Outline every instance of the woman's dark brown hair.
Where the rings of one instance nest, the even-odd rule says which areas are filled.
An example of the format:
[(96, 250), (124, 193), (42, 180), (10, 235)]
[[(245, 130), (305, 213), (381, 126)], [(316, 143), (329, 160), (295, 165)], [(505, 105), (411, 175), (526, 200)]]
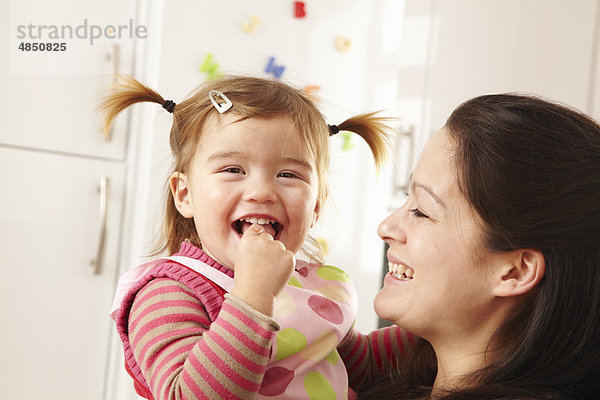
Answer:
[[(495, 337), (504, 344), (502, 357), (464, 380), (473, 383), (469, 388), (446, 394), (442, 399), (600, 399), (600, 127), (594, 120), (573, 109), (532, 96), (502, 94), (477, 97), (460, 105), (448, 119), (445, 128), (455, 144), (459, 185), (465, 197), (482, 220), (486, 247), (499, 252), (531, 247), (543, 252), (546, 265), (546, 275), (524, 304), (498, 330)], [(414, 347), (413, 356), (421, 360), (420, 364), (404, 363), (392, 385), (376, 385), (360, 398), (428, 398), (435, 375), (435, 357), (429, 344), (422, 341)]]

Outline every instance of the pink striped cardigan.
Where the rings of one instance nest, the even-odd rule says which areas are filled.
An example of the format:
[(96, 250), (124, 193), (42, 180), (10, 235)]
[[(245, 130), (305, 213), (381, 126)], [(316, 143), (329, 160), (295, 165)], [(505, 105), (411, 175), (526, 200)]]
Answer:
[[(125, 350), (126, 368), (132, 377), (138, 394), (149, 399), (214, 399), (218, 398), (239, 399), (252, 399), (260, 387), (269, 359), (271, 346), (279, 327), (274, 320), (257, 312), (238, 299), (226, 293), (218, 286), (176, 263), (167, 262), (153, 269), (124, 300), (115, 321)], [(373, 332), (368, 337), (353, 330), (339, 346), (340, 354), (348, 368), (351, 386), (359, 385), (386, 365), (395, 361), (410, 336), (395, 327)], [(179, 255), (195, 258), (231, 276), (234, 272), (217, 263), (198, 248), (188, 243), (182, 243)]]

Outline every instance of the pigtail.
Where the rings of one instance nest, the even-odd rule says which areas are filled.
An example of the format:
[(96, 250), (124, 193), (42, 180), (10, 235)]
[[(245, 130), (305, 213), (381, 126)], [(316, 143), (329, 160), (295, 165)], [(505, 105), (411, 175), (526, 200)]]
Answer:
[(358, 134), (367, 143), (374, 157), (377, 172), (383, 167), (387, 159), (390, 148), (390, 137), (394, 131), (386, 124), (392, 120), (391, 118), (381, 117), (374, 116), (378, 113), (376, 112), (355, 115), (354, 116), (337, 125), (340, 131), (348, 131)]
[[(166, 102), (161, 95), (146, 85), (127, 75), (117, 75), (115, 85), (108, 89), (107, 93), (101, 97), (98, 108), (104, 118), (103, 130), (107, 135), (115, 119), (123, 110), (134, 104), (142, 102), (153, 102), (162, 105), (168, 112), (173, 112), (176, 104), (171, 101)], [(183, 239), (195, 238), (195, 228), (193, 222), (181, 216), (177, 210), (168, 184), (166, 194), (165, 223), (162, 227), (162, 233), (160, 239), (156, 242), (152, 256), (158, 255), (168, 250), (170, 254), (175, 253)], [(174, 113), (174, 121), (176, 121)]]
[(98, 108), (104, 117), (104, 122), (103, 129), (105, 134), (108, 134), (117, 115), (130, 106), (136, 103), (143, 102), (154, 102), (162, 105), (166, 102), (163, 97), (155, 91), (128, 75), (118, 75), (116, 84), (110, 89), (107, 94), (102, 97)]

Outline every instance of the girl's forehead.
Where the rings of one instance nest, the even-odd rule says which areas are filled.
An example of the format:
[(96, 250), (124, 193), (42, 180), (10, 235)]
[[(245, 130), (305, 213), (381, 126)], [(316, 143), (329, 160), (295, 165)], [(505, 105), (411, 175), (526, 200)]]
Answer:
[[(238, 140), (246, 133), (250, 134), (257, 130), (260, 130), (265, 132), (274, 130), (280, 133), (282, 144), (284, 140), (289, 141), (295, 137), (299, 138), (303, 145), (306, 144), (301, 133), (297, 128), (290, 116), (284, 115), (270, 117), (254, 116), (245, 116), (231, 111), (221, 115), (215, 112), (209, 114), (202, 127), (200, 134), (200, 141), (203, 137), (213, 135), (218, 136), (220, 141), (226, 137), (223, 134), (230, 132), (238, 133)], [(265, 135), (260, 139), (265, 141), (269, 139), (269, 135)]]
[(247, 149), (264, 150), (268, 148), (288, 152), (307, 152), (309, 147), (307, 142), (288, 116), (266, 118), (246, 117), (232, 114), (232, 115), (212, 117), (203, 125), (199, 136), (198, 143), (200, 148), (213, 147), (231, 147)]
[[(327, 159), (328, 147), (321, 145), (312, 137), (311, 132), (306, 132), (300, 129), (289, 114), (284, 114), (270, 117), (256, 116), (246, 116), (232, 110), (222, 114), (215, 112), (208, 115), (202, 127), (200, 136), (197, 140), (196, 152), (204, 152), (210, 148), (221, 147), (227, 147), (248, 150), (257, 144), (274, 148), (280, 153), (294, 153), (296, 158), (300, 156), (313, 165), (315, 169), (319, 169), (326, 163), (322, 161)], [(255, 151), (263, 151), (267, 149), (260, 146)]]

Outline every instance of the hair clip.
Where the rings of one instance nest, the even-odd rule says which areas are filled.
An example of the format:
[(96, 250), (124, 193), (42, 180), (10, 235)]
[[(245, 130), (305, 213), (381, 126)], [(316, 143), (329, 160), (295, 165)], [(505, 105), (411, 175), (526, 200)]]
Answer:
[[(211, 90), (209, 93), (209, 98), (211, 102), (219, 113), (223, 113), (230, 109), (233, 105), (231, 101), (222, 93), (216, 90)], [(220, 98), (221, 99), (217, 99), (217, 97)]]

